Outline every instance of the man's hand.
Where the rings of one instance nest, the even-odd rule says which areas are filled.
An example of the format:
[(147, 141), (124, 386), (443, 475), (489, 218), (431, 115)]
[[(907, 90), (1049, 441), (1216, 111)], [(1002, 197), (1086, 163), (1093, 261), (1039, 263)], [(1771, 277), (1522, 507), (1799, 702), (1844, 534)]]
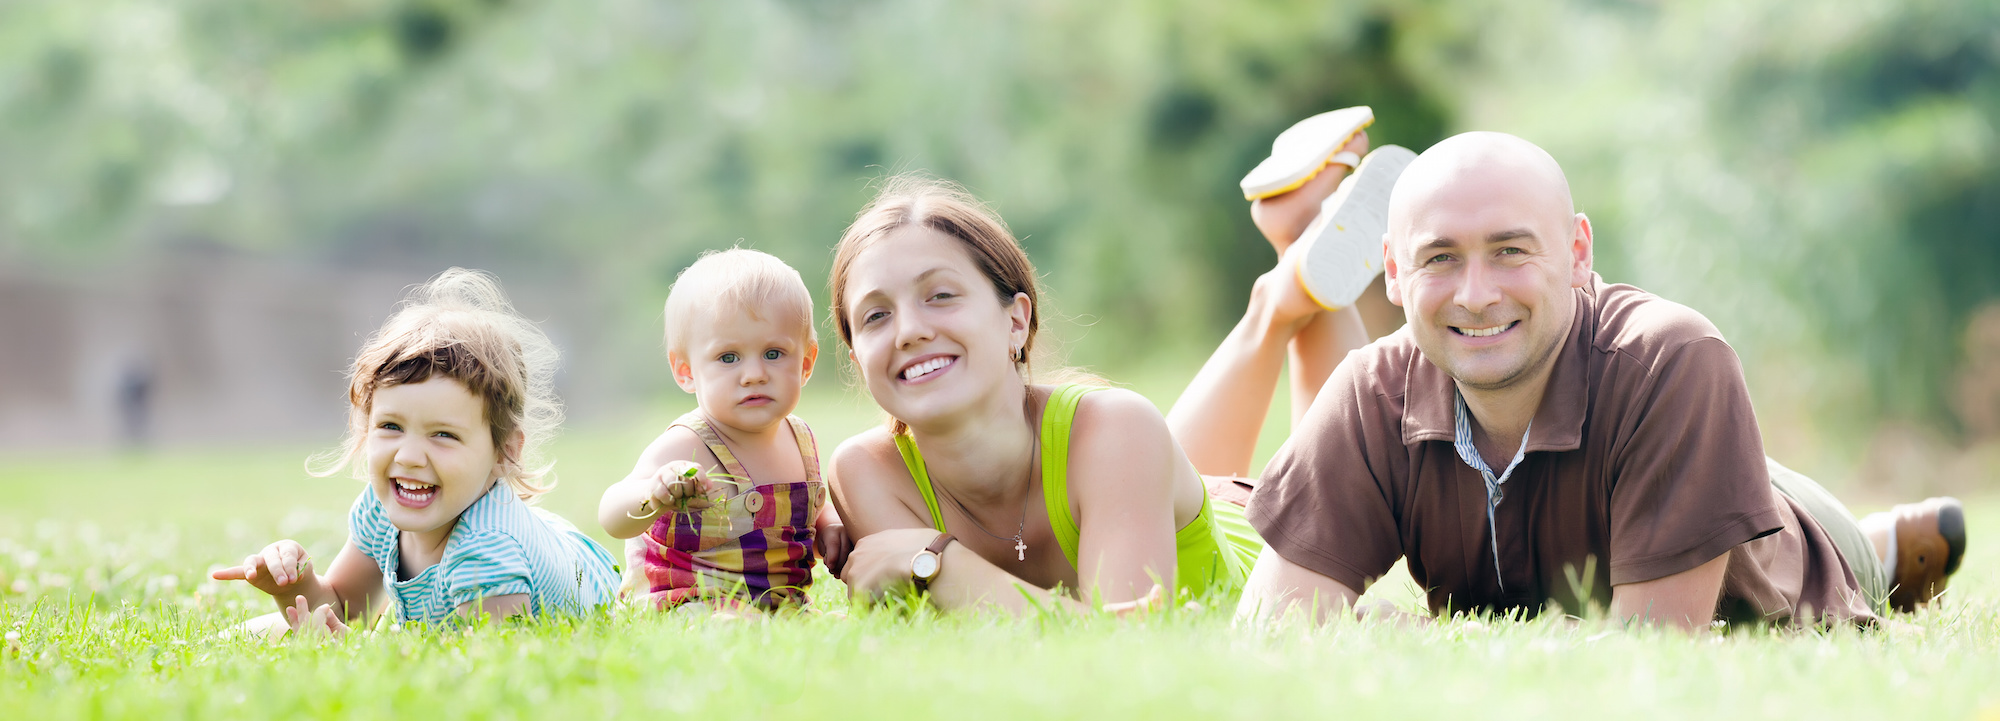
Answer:
[(243, 580), (274, 598), (282, 599), (298, 595), (316, 580), (310, 557), (302, 546), (295, 541), (287, 539), (272, 543), (259, 553), (249, 556), (239, 565), (213, 571), (210, 577), (216, 580)]
[(1616, 585), (1612, 588), (1611, 611), (1613, 618), (1622, 621), (1635, 620), (1646, 623), (1656, 623), (1689, 631), (1706, 630), (1714, 619), (1731, 553), (1725, 553), (1695, 568), (1654, 580)]
[(1355, 606), (1361, 594), (1337, 581), (1285, 559), (1269, 546), (1259, 556), (1247, 582), (1236, 613), (1237, 620), (1267, 623), (1281, 620), (1295, 609), (1310, 612), (1315, 623), (1323, 623)]

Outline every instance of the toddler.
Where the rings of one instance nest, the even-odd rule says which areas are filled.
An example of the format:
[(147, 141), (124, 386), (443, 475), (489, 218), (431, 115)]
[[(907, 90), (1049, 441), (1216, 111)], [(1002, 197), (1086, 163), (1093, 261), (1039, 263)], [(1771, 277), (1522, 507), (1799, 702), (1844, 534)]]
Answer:
[(642, 594), (659, 609), (671, 609), (693, 601), (728, 610), (803, 606), (816, 548), (836, 574), (845, 557), (846, 539), (836, 514), (827, 503), (812, 431), (792, 414), (819, 352), (810, 295), (797, 272), (771, 255), (743, 248), (706, 254), (679, 275), (664, 306), (667, 354), (676, 384), (696, 396), (697, 408), (679, 418), (643, 451), (631, 474), (605, 491), (600, 506), (600, 521), (610, 536), (627, 539), (625, 596)]
[(233, 567), (212, 572), (213, 579), (243, 579), (276, 600), (284, 613), (250, 622), (253, 630), (288, 628), (342, 637), (349, 623), (371, 617), (389, 602), (402, 623), (434, 623), (463, 616), (578, 615), (610, 601), (617, 581), (613, 559), (605, 550), (558, 516), (528, 505), (554, 485), (549, 466), (537, 464), (538, 447), (560, 424), (561, 411), (552, 389), (557, 353), (545, 334), (515, 312), (490, 275), (454, 268), (418, 288), (362, 348), (349, 374), (350, 433), (341, 450), (325, 456), (314, 474), (325, 476), (347, 467), (368, 484), (350, 508), (348, 541), (321, 575), (298, 542), (283, 539)]

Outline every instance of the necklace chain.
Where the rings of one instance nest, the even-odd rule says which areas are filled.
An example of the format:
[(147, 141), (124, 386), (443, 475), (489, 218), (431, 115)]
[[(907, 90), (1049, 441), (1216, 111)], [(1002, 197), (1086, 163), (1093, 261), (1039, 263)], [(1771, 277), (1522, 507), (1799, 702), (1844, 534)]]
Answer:
[(1017, 533), (1010, 537), (1002, 536), (987, 529), (980, 522), (955, 495), (941, 483), (933, 483), (933, 486), (943, 491), (945, 495), (975, 527), (983, 533), (998, 540), (1010, 540), (1014, 542), (1013, 548), (1017, 551), (1017, 561), (1024, 561), (1027, 547), (1024, 540), (1025, 523), (1029, 508), (1034, 471), (1039, 463), (1040, 443), (1039, 434), (1031, 431), (1031, 441), (1032, 447), (1031, 458), (1024, 490), (1021, 518), (1017, 524)]

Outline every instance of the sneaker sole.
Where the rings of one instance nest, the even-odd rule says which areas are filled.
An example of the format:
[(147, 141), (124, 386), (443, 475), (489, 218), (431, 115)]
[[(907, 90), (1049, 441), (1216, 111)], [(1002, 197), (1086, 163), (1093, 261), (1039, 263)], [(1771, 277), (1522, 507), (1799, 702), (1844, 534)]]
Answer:
[(1386, 145), (1373, 150), (1322, 205), (1320, 213), (1305, 231), (1294, 250), (1302, 255), (1297, 265), (1298, 281), (1312, 299), (1327, 310), (1338, 310), (1352, 305), (1382, 271), (1382, 241), (1387, 230), (1389, 197), (1400, 175), (1417, 156), (1414, 152), (1397, 145)]
[(1239, 182), (1247, 201), (1275, 196), (1297, 189), (1316, 176), (1345, 145), (1375, 120), (1371, 109), (1367, 106), (1356, 106), (1322, 113), (1303, 120), (1284, 131), (1274, 140), (1271, 153)]

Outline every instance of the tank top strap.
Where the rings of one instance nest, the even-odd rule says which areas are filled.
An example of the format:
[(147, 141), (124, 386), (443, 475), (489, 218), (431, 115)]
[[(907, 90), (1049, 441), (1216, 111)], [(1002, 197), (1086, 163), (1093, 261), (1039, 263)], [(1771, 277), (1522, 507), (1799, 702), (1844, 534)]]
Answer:
[(746, 486), (753, 485), (749, 475), (710, 424), (697, 410), (684, 415), (675, 421), (672, 425), (688, 428), (696, 434), (721, 463), (725, 472), (736, 477), (738, 484)]
[(1043, 411), (1040, 426), (1042, 469), (1042, 482), (1047, 513), (1052, 531), (1072, 567), (1078, 567), (1079, 528), (1076, 519), (1071, 516), (1066, 480), (1069, 441), (1075, 412), (1083, 396), (1101, 388), (1068, 384), (1054, 388)]
[(941, 532), (947, 532), (938, 504), (935, 492), (928, 475), (921, 453), (912, 437), (906, 433), (893, 434), (894, 440), (911, 476), (922, 496), (935, 529)]
[(820, 483), (822, 478), (815, 437), (809, 426), (801, 419), (796, 416), (787, 416), (792, 431), (806, 471), (805, 480), (809, 483)]

